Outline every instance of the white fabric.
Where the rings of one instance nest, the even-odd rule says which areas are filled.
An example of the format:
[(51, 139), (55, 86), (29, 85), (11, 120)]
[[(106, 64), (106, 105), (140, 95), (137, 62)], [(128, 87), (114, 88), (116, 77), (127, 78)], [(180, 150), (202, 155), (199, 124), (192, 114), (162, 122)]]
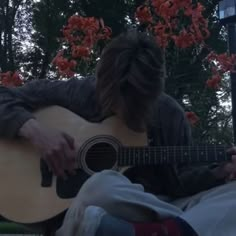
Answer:
[[(144, 192), (143, 186), (138, 184), (133, 184), (124, 176), (117, 172), (109, 170), (106, 170), (99, 173), (95, 174), (85, 182), (67, 213), (62, 226), (55, 235), (58, 236), (64, 235), (71, 236), (82, 236), (78, 232), (83, 216), (84, 211), (86, 207), (91, 205), (98, 206), (104, 209), (109, 213), (117, 217), (130, 221), (148, 221), (160, 218), (179, 216), (191, 225), (196, 232), (201, 236), (236, 236), (236, 219), (235, 215), (236, 209), (236, 181), (217, 187), (190, 197), (181, 199), (174, 201), (165, 201), (152, 194)], [(92, 227), (96, 228), (98, 224), (90, 221), (88, 224)], [(95, 221), (100, 219), (98, 217)]]

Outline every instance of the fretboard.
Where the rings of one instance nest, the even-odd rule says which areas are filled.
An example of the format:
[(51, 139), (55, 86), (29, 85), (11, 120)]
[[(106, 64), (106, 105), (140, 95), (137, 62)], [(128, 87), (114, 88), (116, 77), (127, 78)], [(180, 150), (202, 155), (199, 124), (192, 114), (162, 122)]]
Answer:
[(227, 155), (226, 151), (229, 147), (222, 145), (223, 146), (215, 145), (208, 145), (204, 146), (184, 146), (152, 147), (120, 147), (118, 154), (118, 166), (126, 166), (149, 165), (155, 165), (173, 163), (183, 163), (196, 164), (207, 163), (222, 162), (229, 160), (229, 156)]

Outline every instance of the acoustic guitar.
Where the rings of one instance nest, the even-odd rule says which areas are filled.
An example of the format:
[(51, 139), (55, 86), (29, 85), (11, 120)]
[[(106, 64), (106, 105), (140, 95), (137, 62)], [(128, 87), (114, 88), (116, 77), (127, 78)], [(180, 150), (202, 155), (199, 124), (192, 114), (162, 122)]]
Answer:
[[(74, 137), (77, 154), (77, 168), (76, 175), (70, 176), (65, 180), (52, 175), (47, 166), (40, 157), (40, 152), (24, 139), (10, 140), (0, 140), (0, 215), (5, 218), (20, 223), (39, 223), (52, 218), (63, 212), (68, 208), (84, 182), (94, 173), (106, 169), (113, 169), (118, 171), (122, 171), (124, 167), (148, 165), (157, 165), (165, 163), (189, 163), (194, 164), (212, 162), (222, 162), (228, 160), (226, 152), (226, 146), (212, 146), (162, 147), (147, 147), (147, 133), (137, 133), (127, 128), (120, 119), (115, 116), (107, 119), (100, 123), (90, 123), (68, 110), (57, 106), (52, 106), (35, 112), (36, 118), (46, 126), (63, 131)], [(99, 187), (93, 191), (99, 191)]]

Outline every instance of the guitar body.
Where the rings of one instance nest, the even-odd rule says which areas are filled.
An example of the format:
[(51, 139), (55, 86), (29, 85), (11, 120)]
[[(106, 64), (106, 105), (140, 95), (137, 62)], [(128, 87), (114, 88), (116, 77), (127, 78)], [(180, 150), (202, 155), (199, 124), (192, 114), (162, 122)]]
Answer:
[[(20, 223), (38, 223), (53, 218), (67, 209), (81, 186), (86, 179), (95, 172), (104, 168), (101, 164), (100, 169), (96, 169), (97, 164), (101, 163), (105, 164), (105, 169), (116, 168), (116, 152), (120, 145), (129, 146), (147, 146), (147, 137), (145, 133), (136, 133), (127, 128), (118, 118), (112, 117), (101, 123), (89, 123), (77, 115), (63, 108), (57, 106), (53, 106), (37, 111), (35, 114), (38, 120), (46, 126), (63, 131), (74, 137), (77, 153), (78, 175), (67, 182), (53, 176), (52, 181), (48, 186), (44, 187), (41, 185), (42, 181), (42, 170), (40, 167), (40, 153), (30, 144), (24, 140), (16, 140), (12, 141), (2, 140), (0, 142), (0, 215), (7, 219)], [(102, 158), (106, 155), (107, 146), (114, 151), (114, 156), (111, 156), (111, 162), (106, 165), (107, 159)], [(91, 169), (87, 166), (86, 157), (90, 151), (90, 161), (95, 163)], [(70, 189), (63, 190), (64, 186), (73, 188), (74, 194), (66, 194)], [(96, 148), (101, 151), (99, 155), (94, 155)], [(104, 150), (104, 156), (102, 150)]]

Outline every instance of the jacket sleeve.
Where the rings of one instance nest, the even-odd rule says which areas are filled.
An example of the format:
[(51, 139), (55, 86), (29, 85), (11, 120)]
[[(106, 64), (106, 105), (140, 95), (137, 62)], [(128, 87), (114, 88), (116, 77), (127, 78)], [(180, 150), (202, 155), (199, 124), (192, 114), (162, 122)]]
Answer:
[(72, 98), (77, 97), (75, 93), (79, 93), (82, 88), (81, 87), (83, 83), (76, 79), (72, 79), (68, 81), (60, 81), (40, 80), (27, 83), (24, 86), (15, 88), (7, 88), (0, 85), (0, 138), (12, 138), (16, 137), (19, 129), (27, 120), (34, 118), (32, 111), (33, 111), (42, 107), (52, 105), (59, 105), (72, 110), (75, 109), (75, 105), (78, 111), (80, 105), (72, 103)]
[[(163, 167), (159, 170), (164, 188), (164, 193), (171, 196), (176, 197), (183, 197), (192, 195), (222, 184), (226, 181), (223, 179), (218, 179), (214, 174), (214, 169), (217, 165), (214, 164), (202, 166), (204, 165), (190, 165), (172, 165), (167, 168)], [(186, 117), (185, 113), (181, 106), (170, 96), (164, 96), (160, 99), (159, 110), (157, 114), (159, 114), (157, 121), (159, 122), (159, 130), (158, 134), (160, 142), (160, 145), (167, 146), (187, 146), (193, 144), (192, 139), (192, 133), (190, 124)]]
[[(178, 177), (182, 187), (184, 191), (183, 191), (185, 196), (187, 196), (192, 195), (211, 188), (225, 183), (225, 179), (220, 179), (215, 176), (213, 170), (218, 166), (215, 164), (209, 164), (211, 165), (207, 165), (191, 166), (191, 165), (179, 167), (177, 171)], [(182, 145), (191, 145), (192, 142), (191, 137), (191, 129), (189, 123), (185, 117), (183, 117), (181, 124), (180, 122), (181, 132), (179, 129), (180, 135), (180, 140), (182, 140)]]

